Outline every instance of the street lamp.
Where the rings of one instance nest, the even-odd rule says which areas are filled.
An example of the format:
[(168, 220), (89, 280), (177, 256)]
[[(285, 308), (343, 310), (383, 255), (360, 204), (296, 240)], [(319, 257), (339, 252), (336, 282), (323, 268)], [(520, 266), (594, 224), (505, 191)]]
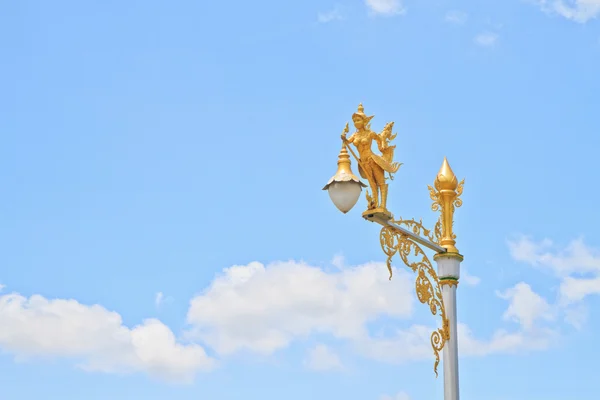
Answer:
[(322, 190), (327, 190), (332, 201), (337, 208), (345, 214), (352, 209), (358, 200), (363, 187), (367, 186), (359, 180), (351, 171), (351, 161), (344, 143), (338, 157), (338, 169), (335, 175), (329, 181)]
[[(441, 315), (442, 325), (431, 334), (431, 342), (435, 358), (434, 368), (435, 376), (443, 350), (444, 400), (459, 400), (458, 350), (457, 341), (456, 292), (460, 274), (460, 264), (463, 258), (456, 247), (456, 236), (453, 232), (453, 217), (455, 208), (462, 205), (461, 195), (463, 190), (464, 180), (459, 183), (446, 158), (434, 181), (434, 187), (428, 186), (433, 211), (440, 211), (440, 216), (433, 229), (426, 229), (420, 221), (396, 218), (387, 209), (388, 179), (392, 179), (401, 165), (393, 160), (395, 146), (389, 144), (397, 135), (392, 133), (393, 122), (387, 124), (380, 134), (371, 131), (370, 122), (373, 116), (367, 116), (361, 103), (352, 117), (356, 132), (347, 139), (348, 123), (341, 136), (343, 144), (338, 159), (338, 170), (323, 189), (328, 191), (331, 199), (339, 210), (346, 213), (355, 205), (365, 184), (352, 173), (349, 151), (357, 161), (360, 176), (368, 181), (370, 189), (366, 191), (367, 209), (362, 215), (366, 220), (382, 225), (380, 242), (387, 259), (386, 264), (392, 279), (392, 259), (397, 254), (406, 266), (416, 273), (416, 293), (420, 302), (428, 305), (433, 315)], [(421, 245), (437, 253), (432, 257), (437, 264), (437, 274)], [(374, 140), (381, 154), (374, 153), (371, 147)], [(360, 156), (355, 154), (351, 146), (355, 146)]]

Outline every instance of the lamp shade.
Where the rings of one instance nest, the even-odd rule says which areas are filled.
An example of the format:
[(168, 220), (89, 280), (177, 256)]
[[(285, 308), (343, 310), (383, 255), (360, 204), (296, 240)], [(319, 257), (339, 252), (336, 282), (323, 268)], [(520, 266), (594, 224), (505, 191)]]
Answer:
[(334, 204), (341, 212), (346, 213), (352, 209), (357, 202), (360, 196), (362, 190), (361, 185), (357, 182), (350, 180), (349, 181), (339, 182), (333, 182), (328, 188), (328, 192), (331, 199)]
[(344, 213), (349, 212), (357, 202), (363, 187), (367, 187), (351, 172), (351, 167), (350, 158), (346, 149), (345, 145), (340, 152), (338, 159), (338, 169), (336, 173), (325, 186), (322, 190), (328, 190), (331, 200), (338, 209)]

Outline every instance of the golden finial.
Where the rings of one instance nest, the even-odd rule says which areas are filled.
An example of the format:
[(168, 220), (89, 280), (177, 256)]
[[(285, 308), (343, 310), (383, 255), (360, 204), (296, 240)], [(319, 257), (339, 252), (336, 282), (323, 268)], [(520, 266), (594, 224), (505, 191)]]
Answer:
[(359, 103), (358, 109), (358, 113), (364, 113), (364, 108), (362, 104), (363, 103)]
[(444, 157), (443, 163), (438, 173), (434, 182), (434, 185), (437, 190), (455, 190), (458, 185), (458, 181), (456, 176), (452, 170), (448, 162), (446, 157)]
[(353, 181), (359, 183), (361, 187), (366, 187), (366, 185), (360, 181), (360, 179), (352, 173), (351, 168), (351, 163), (350, 156), (347, 150), (345, 145), (343, 145), (338, 156), (338, 163), (337, 161), (338, 168), (336, 174), (331, 178), (327, 184), (322, 190), (326, 190), (331, 183), (335, 181), (338, 182), (342, 182)]
[(463, 192), (464, 179), (459, 183), (445, 156), (442, 165), (435, 179), (434, 184), (435, 189), (428, 185), (430, 196), (433, 201), (432, 208), (433, 211), (441, 210), (441, 222), (442, 228), (440, 241), (440, 245), (446, 248), (449, 253), (460, 253), (455, 245), (455, 240), (456, 236), (453, 232), (453, 218), (455, 207), (461, 207), (462, 201), (459, 197)]

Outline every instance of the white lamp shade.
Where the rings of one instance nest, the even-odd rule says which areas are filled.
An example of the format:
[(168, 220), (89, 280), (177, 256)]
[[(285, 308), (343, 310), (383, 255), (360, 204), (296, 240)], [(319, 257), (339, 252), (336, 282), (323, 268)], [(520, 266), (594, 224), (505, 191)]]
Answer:
[(360, 183), (352, 180), (346, 181), (334, 181), (329, 185), (328, 190), (329, 195), (332, 201), (337, 208), (344, 213), (350, 211), (357, 202), (360, 196), (362, 188)]

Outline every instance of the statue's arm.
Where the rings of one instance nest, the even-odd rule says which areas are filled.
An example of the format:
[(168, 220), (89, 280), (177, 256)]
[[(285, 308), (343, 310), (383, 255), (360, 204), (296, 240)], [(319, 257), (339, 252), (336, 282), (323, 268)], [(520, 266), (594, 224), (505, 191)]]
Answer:
[(348, 137), (347, 139), (346, 135), (349, 131), (349, 127), (348, 123), (347, 123), (341, 135), (341, 137), (343, 141), (348, 143), (349, 144), (353, 143), (355, 138), (355, 134), (352, 134), (349, 139)]
[(371, 132), (371, 138), (375, 140), (380, 148), (386, 143), (383, 142), (385, 142), (380, 135), (372, 131)]

